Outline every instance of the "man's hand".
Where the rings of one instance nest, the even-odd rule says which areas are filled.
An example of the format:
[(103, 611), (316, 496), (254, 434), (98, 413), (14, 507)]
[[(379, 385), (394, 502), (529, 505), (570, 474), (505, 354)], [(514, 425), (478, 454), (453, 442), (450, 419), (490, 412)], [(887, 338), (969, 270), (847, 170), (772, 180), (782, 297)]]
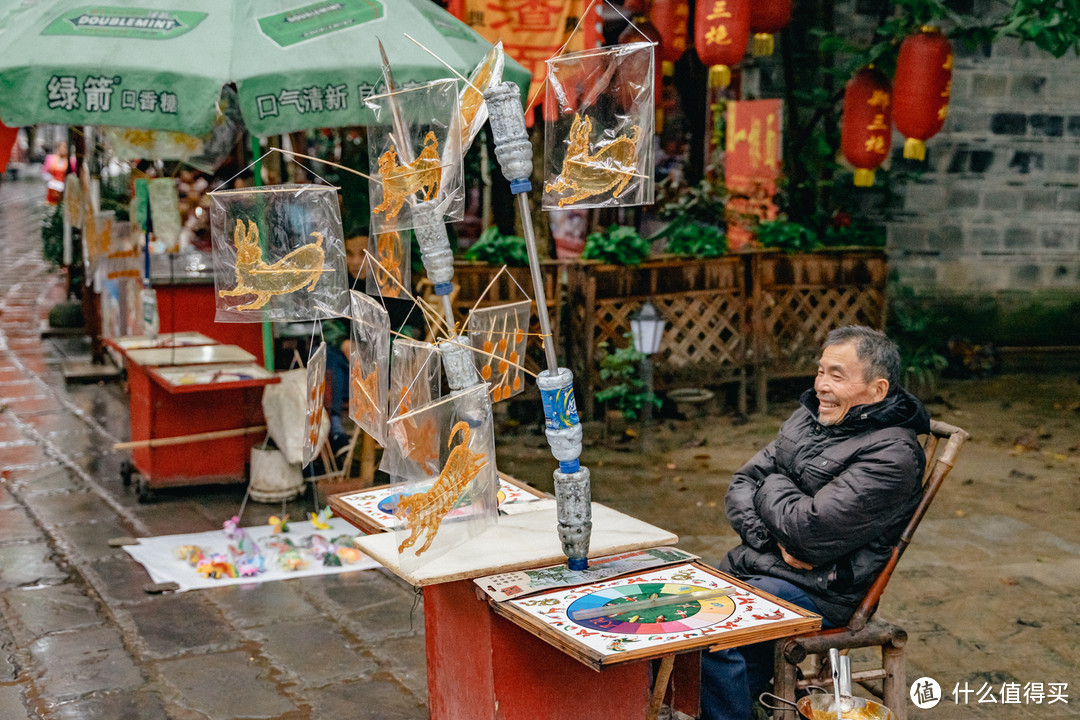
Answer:
[(778, 545), (783, 559), (785, 563), (794, 568), (802, 570), (812, 570), (814, 566), (798, 559), (789, 554), (783, 546)]
[(348, 358), (350, 354), (351, 344), (350, 340), (347, 339), (342, 341), (340, 348), (341, 352)]

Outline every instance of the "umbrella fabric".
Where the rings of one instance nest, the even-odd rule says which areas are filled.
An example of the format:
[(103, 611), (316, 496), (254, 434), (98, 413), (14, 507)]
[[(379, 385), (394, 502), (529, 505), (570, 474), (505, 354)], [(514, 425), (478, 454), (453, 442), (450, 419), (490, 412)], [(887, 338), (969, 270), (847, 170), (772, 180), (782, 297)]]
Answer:
[[(295, 0), (139, 0), (137, 8), (88, 4), (83, 0), (61, 0), (33, 3), (0, 0), (0, 114), (11, 127), (39, 123), (133, 127), (201, 135), (210, 130), (223, 84), (235, 82), (245, 126), (255, 135), (269, 135), (313, 128), (367, 124), (372, 120), (362, 101), (366, 95), (382, 91), (381, 62), (377, 39), (383, 42), (398, 85), (407, 86), (449, 76), (450, 71), (404, 36), (406, 32), (466, 76), (491, 47), (487, 41), (429, 0), (338, 0), (303, 4)], [(530, 78), (524, 68), (507, 59), (505, 77), (525, 86)]]

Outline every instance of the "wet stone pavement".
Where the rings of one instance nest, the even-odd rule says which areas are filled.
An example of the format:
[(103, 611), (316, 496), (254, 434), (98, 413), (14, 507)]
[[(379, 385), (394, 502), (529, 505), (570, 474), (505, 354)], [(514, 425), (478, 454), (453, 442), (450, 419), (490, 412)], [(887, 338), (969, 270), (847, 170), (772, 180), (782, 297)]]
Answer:
[[(160, 491), (157, 502), (140, 504), (132, 487), (123, 486), (119, 471), (127, 453), (112, 451), (112, 444), (129, 438), (127, 399), (121, 382), (81, 385), (64, 383), (59, 363), (88, 355), (85, 340), (40, 337), (47, 309), (63, 298), (63, 279), (41, 260), (40, 222), (42, 186), (32, 172), (28, 181), (0, 183), (0, 620), (0, 720), (188, 720), (250, 718), (298, 720), (339, 718), (409, 720), (427, 717), (422, 604), (409, 586), (380, 570), (169, 594), (147, 594), (148, 574), (124, 552), (109, 545), (109, 539), (216, 530), (240, 508), (244, 488), (239, 485)], [(247, 503), (243, 524), (263, 523), (282, 506)], [(311, 509), (310, 493), (284, 509), (298, 518)]]

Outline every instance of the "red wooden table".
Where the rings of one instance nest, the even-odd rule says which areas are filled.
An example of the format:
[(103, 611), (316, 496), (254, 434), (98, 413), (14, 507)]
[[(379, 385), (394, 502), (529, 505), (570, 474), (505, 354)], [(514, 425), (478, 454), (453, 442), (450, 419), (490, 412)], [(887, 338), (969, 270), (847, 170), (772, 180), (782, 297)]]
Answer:
[[(410, 573), (399, 567), (395, 533), (378, 533), (357, 540), (362, 551), (410, 583), (423, 588), (429, 712), (432, 720), (644, 720), (652, 690), (652, 660), (629, 662), (597, 671), (494, 613), (471, 579), (485, 575), (545, 566), (565, 561), (556, 532), (556, 510), (551, 508), (500, 518), (497, 526)], [(591, 554), (597, 556), (674, 544), (678, 536), (593, 502)], [(684, 712), (696, 714), (698, 698), (698, 652), (690, 652), (675, 659), (676, 697), (667, 701)]]
[[(261, 404), (263, 387), (281, 380), (252, 362), (253, 356), (240, 348), (228, 345), (132, 350), (125, 353), (128, 378), (132, 441), (149, 441), (260, 426), (264, 421)], [(251, 447), (260, 441), (264, 432), (158, 446), (148, 442), (132, 448), (132, 466), (121, 472), (127, 485), (134, 471), (138, 473), (137, 485), (140, 500), (146, 501), (154, 488), (217, 483), (245, 482)]]

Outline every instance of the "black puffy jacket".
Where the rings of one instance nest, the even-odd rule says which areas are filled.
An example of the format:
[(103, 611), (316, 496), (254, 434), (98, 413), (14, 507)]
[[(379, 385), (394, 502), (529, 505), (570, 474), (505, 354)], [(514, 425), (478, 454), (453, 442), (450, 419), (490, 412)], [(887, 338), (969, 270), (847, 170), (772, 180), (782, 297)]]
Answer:
[[(801, 395), (801, 406), (782, 426), (776, 438), (735, 474), (725, 499), (727, 517), (744, 542), (727, 553), (719, 568), (738, 577), (761, 575), (782, 578), (807, 591), (829, 622), (844, 625), (885, 563), (920, 498), (925, 455), (915, 435), (929, 432), (929, 416), (920, 401), (901, 388), (878, 403), (852, 407), (840, 423), (828, 427), (817, 422), (818, 401), (812, 389)], [(812, 570), (799, 570), (783, 562), (778, 543), (793, 557), (814, 566)]]

